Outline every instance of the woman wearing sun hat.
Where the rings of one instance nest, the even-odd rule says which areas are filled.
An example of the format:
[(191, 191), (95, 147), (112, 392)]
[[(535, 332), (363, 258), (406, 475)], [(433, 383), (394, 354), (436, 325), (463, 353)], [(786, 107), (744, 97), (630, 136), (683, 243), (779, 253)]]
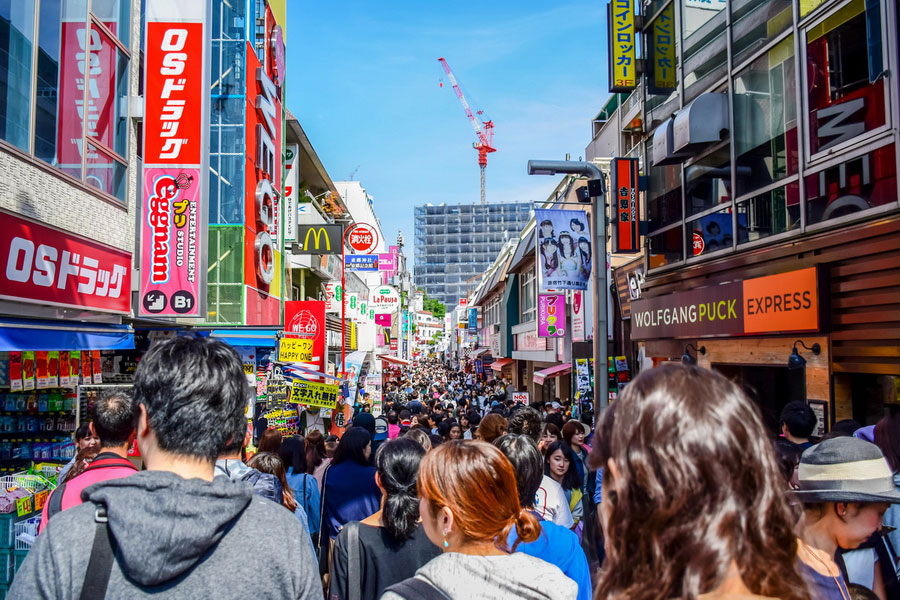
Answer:
[(846, 550), (857, 548), (881, 527), (883, 515), (891, 504), (900, 503), (900, 495), (895, 488), (891, 471), (880, 449), (874, 444), (853, 437), (839, 437), (824, 441), (806, 450), (801, 457), (798, 472), (799, 489), (794, 493), (803, 504), (804, 516), (801, 527), (799, 556), (813, 596), (825, 600), (850, 600), (850, 595), (840, 570), (833, 558), (839, 547)]

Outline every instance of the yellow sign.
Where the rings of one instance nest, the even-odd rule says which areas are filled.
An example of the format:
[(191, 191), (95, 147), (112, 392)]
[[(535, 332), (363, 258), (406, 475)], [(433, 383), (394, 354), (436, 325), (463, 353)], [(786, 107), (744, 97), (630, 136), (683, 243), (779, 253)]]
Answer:
[(309, 363), (314, 362), (313, 355), (314, 342), (310, 339), (294, 338), (281, 338), (279, 346), (278, 360), (281, 362), (300, 362)]
[(652, 28), (651, 52), (652, 60), (653, 82), (651, 92), (665, 95), (676, 88), (674, 14), (674, 3), (670, 3), (660, 14), (654, 22)]
[(609, 91), (613, 93), (630, 91), (636, 87), (637, 81), (636, 38), (637, 34), (635, 28), (635, 0), (612, 0), (609, 5), (608, 18), (609, 29), (608, 33), (609, 45), (609, 67), (610, 81)]
[(307, 406), (311, 406), (332, 409), (336, 408), (338, 399), (339, 391), (338, 386), (304, 381), (294, 381), (291, 392), (290, 402)]
[(43, 508), (49, 496), (49, 490), (44, 490), (34, 495), (34, 507), (35, 511), (42, 511)]
[(32, 504), (32, 496), (28, 496), (23, 498), (16, 499), (16, 503), (17, 515), (21, 517), (31, 513), (33, 511)]

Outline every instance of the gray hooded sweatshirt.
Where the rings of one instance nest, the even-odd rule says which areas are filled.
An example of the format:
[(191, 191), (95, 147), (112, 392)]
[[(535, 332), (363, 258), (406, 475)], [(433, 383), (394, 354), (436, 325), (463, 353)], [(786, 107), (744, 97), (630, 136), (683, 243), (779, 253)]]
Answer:
[(210, 482), (199, 479), (186, 480), (168, 471), (143, 471), (130, 477), (94, 484), (83, 492), (85, 503), (62, 512), (52, 518), (17, 573), (8, 597), (12, 599), (79, 599), (96, 530), (94, 502), (106, 504), (115, 557), (107, 590), (106, 600), (149, 598), (243, 600), (249, 597), (279, 599), (320, 599), (322, 594), (315, 560), (299, 520), (282, 506), (252, 495), (251, 485), (217, 478)]

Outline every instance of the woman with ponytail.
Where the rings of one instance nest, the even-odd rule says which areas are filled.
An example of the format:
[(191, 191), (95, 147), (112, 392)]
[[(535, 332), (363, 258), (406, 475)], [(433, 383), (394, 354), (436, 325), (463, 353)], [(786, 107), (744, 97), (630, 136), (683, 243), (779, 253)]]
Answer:
[[(577, 598), (578, 586), (557, 567), (532, 556), (515, 551), (518, 544), (535, 542), (542, 532), (538, 518), (520, 506), (515, 473), (509, 460), (494, 446), (481, 441), (453, 440), (442, 444), (422, 459), (418, 477), (421, 518), (427, 537), (444, 552), (418, 570), (414, 576), (387, 589), (381, 600), (416, 600), (443, 596), (451, 600), (478, 598), (482, 600), (544, 600)], [(506, 542), (512, 537), (517, 541), (510, 545)]]
[[(418, 568), (440, 554), (440, 550), (430, 542), (419, 520), (419, 504), (416, 481), (420, 463), (426, 451), (420, 444), (411, 438), (401, 437), (384, 443), (378, 450), (375, 457), (375, 482), (381, 492), (380, 510), (362, 521), (345, 525), (336, 538), (329, 580), (329, 600), (344, 600), (350, 597), (349, 590), (358, 588), (361, 599), (378, 598), (387, 587), (412, 576)], [(349, 561), (352, 553), (360, 565), (358, 571), (351, 575)]]

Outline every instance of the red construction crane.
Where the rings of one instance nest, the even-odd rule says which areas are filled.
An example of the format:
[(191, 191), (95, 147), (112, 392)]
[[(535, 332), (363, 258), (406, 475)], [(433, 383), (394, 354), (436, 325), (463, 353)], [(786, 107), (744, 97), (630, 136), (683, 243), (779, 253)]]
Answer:
[(458, 84), (454, 75), (445, 58), (442, 57), (438, 59), (449, 79), (455, 93), (463, 107), (467, 117), (474, 128), (478, 141), (472, 145), (478, 152), (478, 163), (480, 167), (481, 191), (481, 204), (486, 204), (485, 183), (485, 169), (487, 165), (487, 154), (497, 151), (492, 144), (494, 124), (491, 120), (483, 121), (483, 128), (474, 114), (482, 115), (483, 111), (478, 110), (474, 113)]

